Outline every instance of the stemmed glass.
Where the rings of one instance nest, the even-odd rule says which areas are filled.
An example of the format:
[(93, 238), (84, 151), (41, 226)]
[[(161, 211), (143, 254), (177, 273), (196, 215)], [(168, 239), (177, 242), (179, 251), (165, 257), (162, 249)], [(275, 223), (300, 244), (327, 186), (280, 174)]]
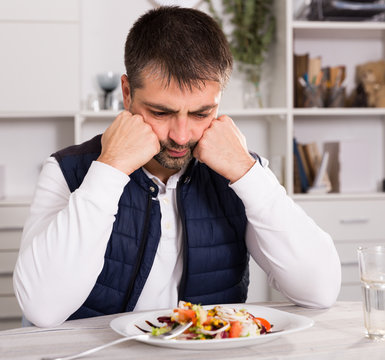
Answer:
[(119, 74), (111, 71), (107, 71), (109, 72), (102, 73), (97, 75), (97, 80), (98, 84), (100, 87), (104, 92), (104, 101), (103, 108), (106, 109), (110, 109), (112, 105), (112, 92), (116, 89), (119, 84), (120, 76)]

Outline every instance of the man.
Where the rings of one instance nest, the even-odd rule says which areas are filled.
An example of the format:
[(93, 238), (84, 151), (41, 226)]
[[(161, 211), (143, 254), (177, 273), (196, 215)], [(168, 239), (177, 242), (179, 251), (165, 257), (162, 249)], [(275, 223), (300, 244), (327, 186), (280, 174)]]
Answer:
[(243, 136), (228, 116), (217, 116), (220, 97), (232, 69), (232, 57), (224, 35), (215, 22), (207, 15), (196, 10), (173, 7), (163, 7), (147, 13), (138, 20), (128, 35), (125, 48), (126, 74), (121, 78), (125, 109), (104, 133), (83, 144), (58, 151), (46, 161), (39, 179), (29, 218), (25, 226), (20, 252), (14, 274), (15, 291), (25, 316), (37, 326), (54, 326), (66, 320), (127, 311), (174, 307), (179, 299), (203, 304), (244, 302), (247, 296), (249, 252), (268, 275), (269, 283), (295, 303), (303, 306), (322, 307), (332, 306), (340, 287), (340, 262), (331, 238), (324, 232), (290, 199), (267, 166), (267, 161), (249, 153)]

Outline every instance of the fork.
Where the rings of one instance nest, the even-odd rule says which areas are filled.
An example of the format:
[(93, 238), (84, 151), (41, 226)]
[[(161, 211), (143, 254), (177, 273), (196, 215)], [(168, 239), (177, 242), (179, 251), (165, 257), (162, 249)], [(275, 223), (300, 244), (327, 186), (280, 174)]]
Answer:
[(183, 325), (179, 325), (173, 329), (158, 336), (153, 336), (149, 334), (140, 334), (121, 338), (111, 342), (92, 348), (82, 352), (70, 355), (58, 357), (45, 357), (40, 360), (70, 360), (75, 359), (89, 355), (106, 348), (126, 341), (137, 339), (148, 339), (152, 337), (154, 338), (168, 340), (176, 337), (181, 334), (190, 327), (194, 323), (190, 322)]

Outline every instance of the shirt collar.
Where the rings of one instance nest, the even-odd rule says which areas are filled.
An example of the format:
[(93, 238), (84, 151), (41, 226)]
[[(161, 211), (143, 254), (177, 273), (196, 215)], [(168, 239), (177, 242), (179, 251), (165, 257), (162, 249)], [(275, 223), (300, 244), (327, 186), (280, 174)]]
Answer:
[(147, 176), (156, 184), (157, 184), (159, 188), (165, 189), (166, 188), (171, 189), (175, 189), (177, 185), (179, 178), (182, 176), (186, 169), (187, 165), (186, 165), (182, 168), (176, 173), (170, 176), (166, 184), (165, 184), (157, 177), (151, 173), (143, 167), (142, 168), (142, 169)]

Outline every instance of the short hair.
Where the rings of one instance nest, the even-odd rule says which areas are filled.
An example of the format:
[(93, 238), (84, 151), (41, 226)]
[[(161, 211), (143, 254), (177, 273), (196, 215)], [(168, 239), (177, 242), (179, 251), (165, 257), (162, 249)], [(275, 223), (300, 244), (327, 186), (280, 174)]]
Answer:
[(126, 73), (132, 94), (136, 88), (142, 87), (142, 75), (144, 71), (149, 71), (151, 75), (158, 74), (165, 82), (165, 86), (169, 85), (171, 80), (176, 81), (180, 89), (198, 87), (205, 81), (218, 81), (223, 89), (232, 73), (233, 59), (227, 39), (220, 27), (213, 18), (201, 11), (194, 9), (175, 6), (166, 6), (148, 11), (137, 20), (131, 29), (126, 40), (124, 57)]

